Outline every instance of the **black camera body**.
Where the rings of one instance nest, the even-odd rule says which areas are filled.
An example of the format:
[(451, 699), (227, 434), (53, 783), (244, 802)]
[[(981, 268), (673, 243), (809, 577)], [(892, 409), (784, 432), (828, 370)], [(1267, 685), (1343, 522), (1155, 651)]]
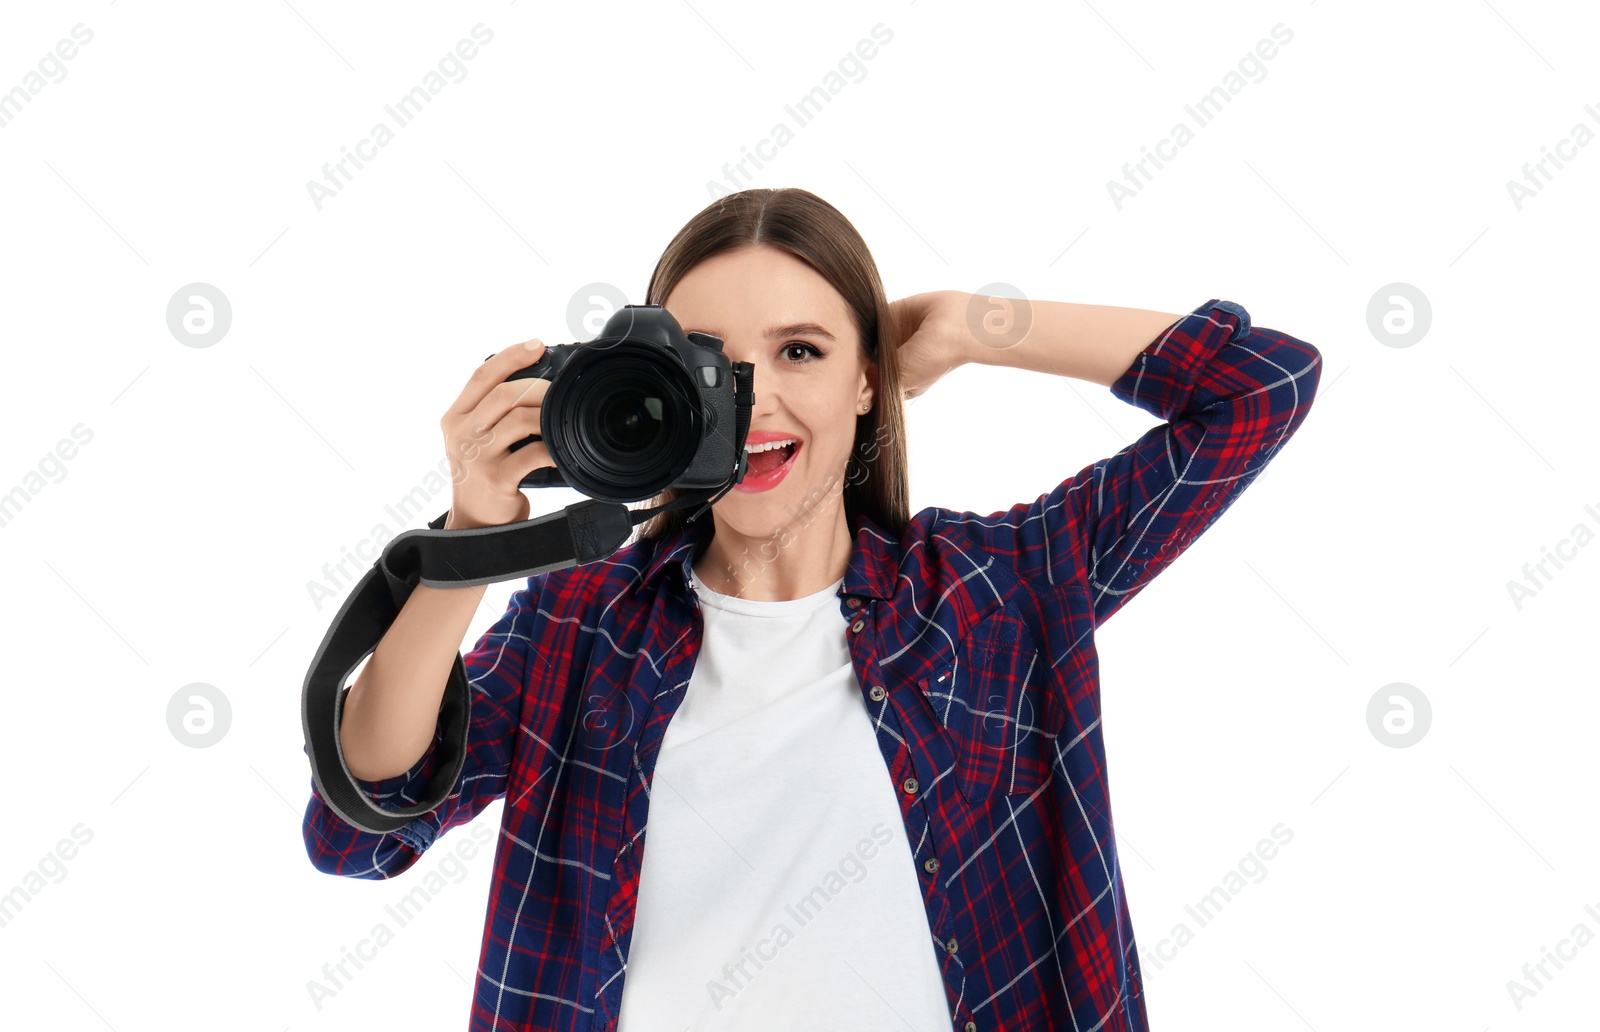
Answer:
[(509, 446), (512, 452), (542, 439), (556, 466), (536, 469), (520, 482), (519, 488), (569, 487), (598, 500), (625, 504), (647, 499), (670, 487), (715, 490), (742, 481), (748, 461), (736, 414), (734, 367), (717, 336), (697, 331), (686, 334), (662, 305), (627, 305), (612, 315), (594, 341), (548, 346), (538, 361), (506, 379), (542, 378), (551, 381), (541, 406), (540, 431)]

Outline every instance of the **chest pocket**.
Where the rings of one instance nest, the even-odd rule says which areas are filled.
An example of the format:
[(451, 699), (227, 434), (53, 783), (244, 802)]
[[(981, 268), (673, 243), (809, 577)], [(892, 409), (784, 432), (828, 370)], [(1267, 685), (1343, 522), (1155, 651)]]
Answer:
[(957, 785), (970, 804), (983, 805), (998, 795), (1030, 795), (1050, 778), (1055, 734), (1046, 725), (1046, 656), (1039, 651), (1023, 619), (1011, 603), (976, 623), (957, 645), (952, 659), (937, 665), (923, 682), (924, 693), (947, 733), (954, 754)]

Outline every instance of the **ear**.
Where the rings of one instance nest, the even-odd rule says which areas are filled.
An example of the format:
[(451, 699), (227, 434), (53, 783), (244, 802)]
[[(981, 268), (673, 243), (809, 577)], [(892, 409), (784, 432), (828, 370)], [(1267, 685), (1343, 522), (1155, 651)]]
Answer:
[(876, 362), (868, 362), (861, 375), (861, 388), (858, 394), (860, 401), (857, 403), (872, 403), (877, 396), (878, 378), (878, 368)]

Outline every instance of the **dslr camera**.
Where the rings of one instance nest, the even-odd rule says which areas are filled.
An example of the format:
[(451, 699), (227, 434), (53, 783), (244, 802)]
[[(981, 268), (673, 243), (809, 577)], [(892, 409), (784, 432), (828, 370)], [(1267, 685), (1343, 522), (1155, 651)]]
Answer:
[(569, 487), (597, 500), (623, 504), (648, 499), (668, 488), (717, 490), (742, 481), (748, 461), (737, 419), (733, 364), (724, 353), (722, 339), (700, 331), (686, 333), (662, 305), (627, 305), (612, 315), (594, 341), (548, 346), (537, 362), (512, 374), (506, 381), (536, 377), (551, 381), (541, 407), (540, 431), (509, 446), (512, 452), (542, 439), (556, 465), (534, 470), (518, 484), (520, 488)]

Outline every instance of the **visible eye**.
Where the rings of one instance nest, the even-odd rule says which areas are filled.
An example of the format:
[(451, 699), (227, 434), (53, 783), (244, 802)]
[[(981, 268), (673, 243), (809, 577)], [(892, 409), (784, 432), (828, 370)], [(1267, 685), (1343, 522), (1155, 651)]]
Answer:
[(823, 352), (812, 344), (801, 341), (790, 341), (784, 345), (784, 353), (792, 356), (792, 349), (802, 349), (814, 357), (791, 362), (793, 364), (806, 364), (814, 358), (823, 358)]

